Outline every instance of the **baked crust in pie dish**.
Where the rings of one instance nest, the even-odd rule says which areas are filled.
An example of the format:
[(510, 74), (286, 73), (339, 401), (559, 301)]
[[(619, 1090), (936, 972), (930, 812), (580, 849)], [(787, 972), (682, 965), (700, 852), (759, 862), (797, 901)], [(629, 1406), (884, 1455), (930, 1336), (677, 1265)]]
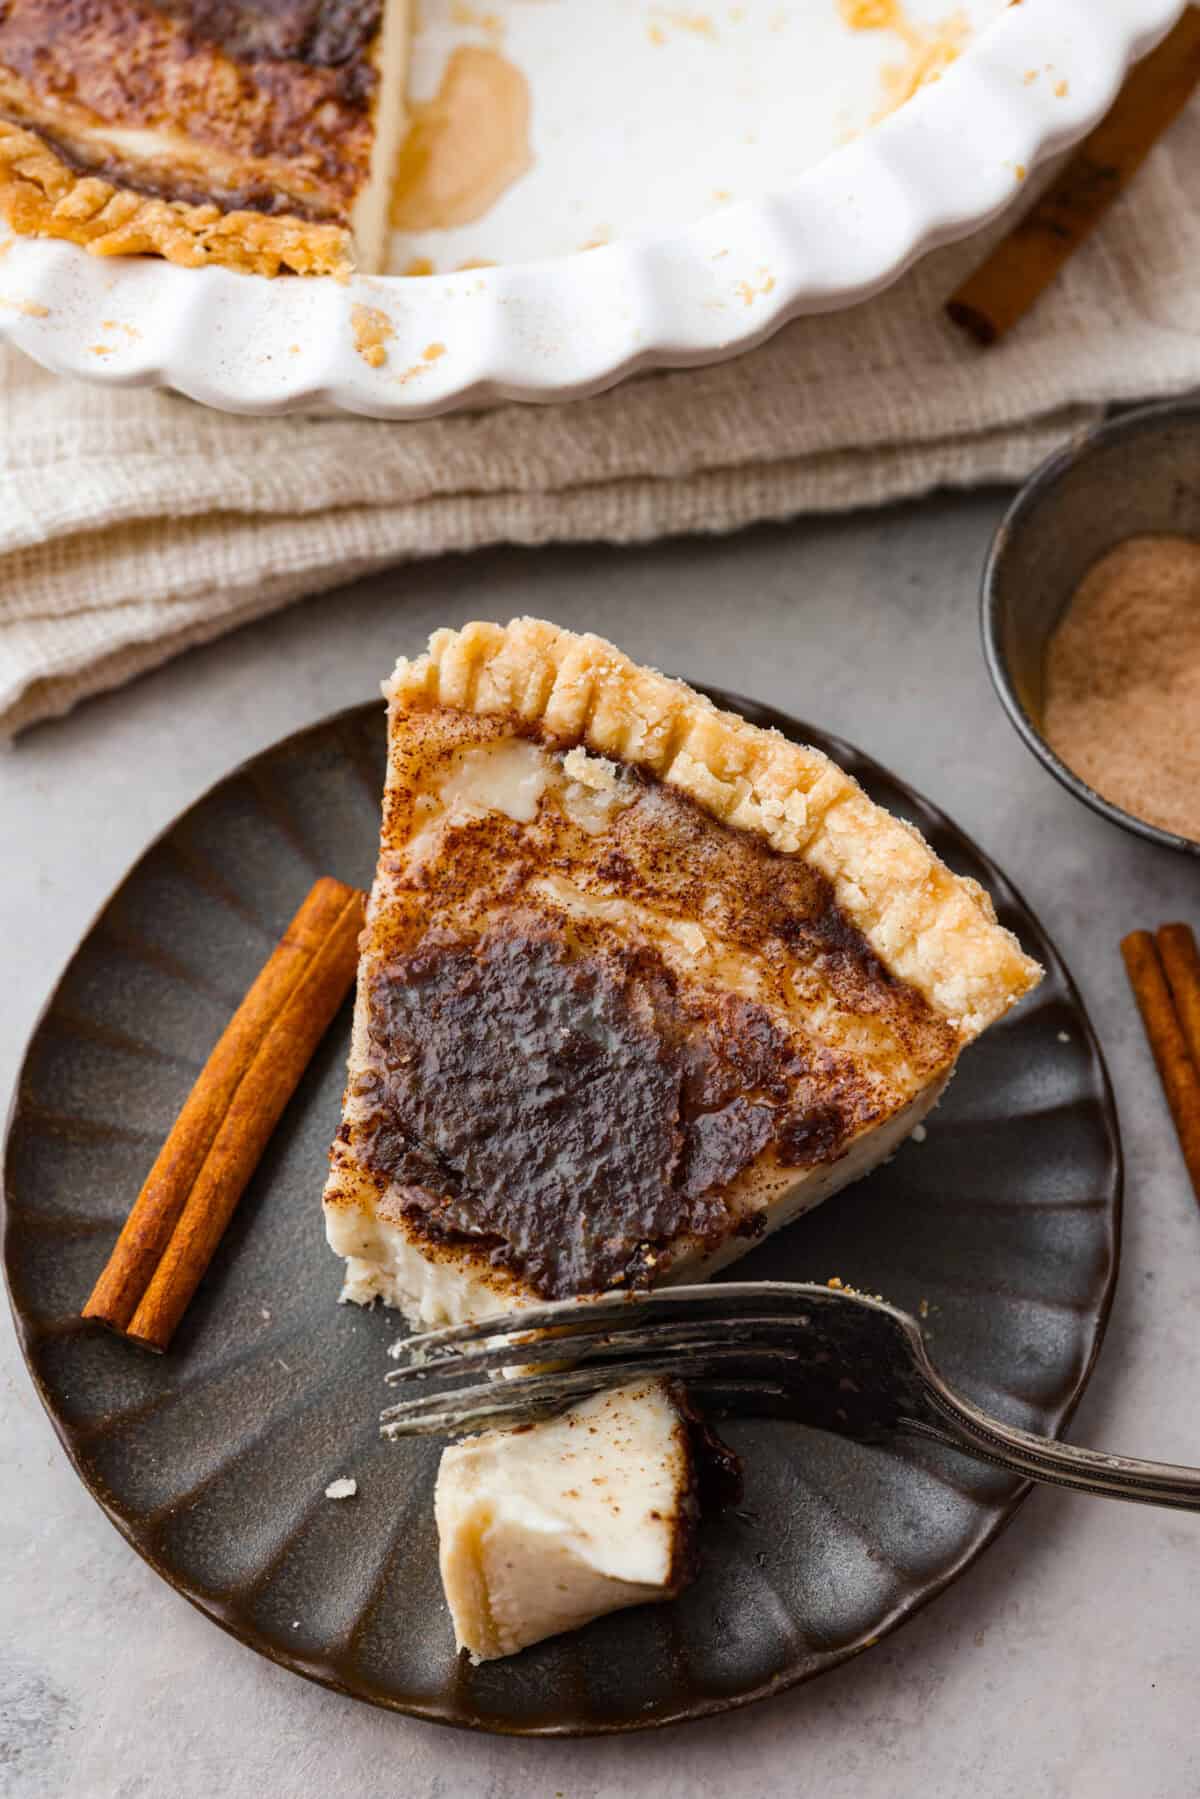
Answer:
[(244, 0), (33, 0), (6, 0), (0, 8), (0, 207), (19, 234), (65, 238), (101, 255), (154, 253), (189, 267), (213, 262), (249, 272), (343, 273), (354, 263), (368, 270), (383, 264), (390, 176), (402, 126), (408, 0), (276, 0), (267, 10)]
[(400, 662), (389, 684), (389, 757), (380, 858), (364, 934), (348, 1086), (324, 1201), (330, 1246), (347, 1259), (346, 1298), (388, 1301), (426, 1325), (496, 1312), (522, 1302), (706, 1275), (891, 1153), (937, 1100), (963, 1047), (1034, 984), (1039, 975), (977, 885), (952, 874), (911, 827), (882, 811), (829, 759), (719, 710), (682, 683), (636, 665), (605, 641), (526, 619), (435, 633), (426, 656)]

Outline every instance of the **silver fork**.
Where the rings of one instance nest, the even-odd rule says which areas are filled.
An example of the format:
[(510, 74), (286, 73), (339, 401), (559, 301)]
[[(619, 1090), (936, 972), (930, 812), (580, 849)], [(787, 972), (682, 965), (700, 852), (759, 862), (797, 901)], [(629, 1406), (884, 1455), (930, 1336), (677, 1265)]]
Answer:
[[(956, 1392), (933, 1366), (918, 1322), (898, 1308), (847, 1289), (815, 1284), (756, 1282), (667, 1288), (644, 1294), (614, 1292), (594, 1299), (562, 1301), (400, 1340), (390, 1352), (401, 1364), (385, 1378), (408, 1395), (381, 1415), (384, 1436), (449, 1435), (526, 1423), (607, 1387), (660, 1375), (681, 1380), (700, 1400), (724, 1412), (784, 1416), (855, 1439), (880, 1442), (899, 1435), (931, 1439), (1025, 1478), (1137, 1502), (1200, 1511), (1200, 1470), (1084, 1449), (1021, 1430), (993, 1417)], [(536, 1347), (539, 1360), (516, 1364)], [(411, 1390), (428, 1380), (430, 1391)]]

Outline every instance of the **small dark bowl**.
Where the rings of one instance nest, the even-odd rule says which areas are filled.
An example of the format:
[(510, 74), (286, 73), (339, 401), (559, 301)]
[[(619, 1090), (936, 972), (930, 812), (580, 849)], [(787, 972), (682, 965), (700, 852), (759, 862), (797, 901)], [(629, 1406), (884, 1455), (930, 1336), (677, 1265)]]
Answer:
[(1200, 401), (1162, 403), (1126, 413), (1081, 435), (1045, 462), (1024, 485), (996, 531), (984, 568), (982, 588), (982, 643), (991, 677), (1008, 715), (1028, 747), (1069, 792), (1112, 822), (1159, 845), (1200, 856), (1200, 843), (1149, 823), (1106, 800), (1059, 759), (1042, 735), (1045, 654), (1048, 642), (1082, 577), (1099, 558), (1131, 535), (1172, 534), (1200, 540)]

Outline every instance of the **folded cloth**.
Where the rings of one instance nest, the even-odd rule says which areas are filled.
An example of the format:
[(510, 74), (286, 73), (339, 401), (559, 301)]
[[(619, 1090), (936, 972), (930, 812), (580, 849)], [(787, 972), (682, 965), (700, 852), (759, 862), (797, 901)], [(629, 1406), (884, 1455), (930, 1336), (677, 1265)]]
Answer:
[(245, 621), (391, 562), (502, 542), (639, 541), (670, 533), (730, 530), (750, 522), (879, 503), (945, 486), (1016, 480), (1109, 402), (1174, 394), (1200, 383), (1200, 104), (1192, 104), (1090, 241), (1008, 341), (982, 352), (945, 320), (941, 302), (1005, 226), (928, 257), (891, 290), (853, 312), (801, 319), (756, 351), (724, 365), (639, 379), (592, 400), (554, 407), (513, 407), (404, 425), (349, 419), (245, 419), (206, 411), (173, 396), (58, 381), (10, 350), (0, 352), (0, 733), (11, 734)]

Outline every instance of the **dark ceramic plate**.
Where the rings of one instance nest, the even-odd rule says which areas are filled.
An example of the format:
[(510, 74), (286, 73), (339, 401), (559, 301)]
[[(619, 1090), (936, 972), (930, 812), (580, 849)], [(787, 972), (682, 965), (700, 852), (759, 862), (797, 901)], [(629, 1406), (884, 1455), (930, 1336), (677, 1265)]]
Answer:
[[(417, 1440), (386, 1445), (376, 1434), (387, 1343), (398, 1334), (396, 1315), (336, 1305), (341, 1268), (324, 1244), (319, 1202), (326, 1147), (337, 1123), (350, 1008), (330, 1033), (289, 1108), (167, 1358), (152, 1357), (81, 1325), (77, 1314), (154, 1153), (226, 1018), (318, 871), (366, 885), (373, 871), (384, 760), (384, 712), (375, 704), (335, 717), (262, 754), (199, 801), (141, 858), (85, 938), (39, 1022), (19, 1080), (6, 1153), (6, 1269), (23, 1349), (44, 1403), (80, 1477), (139, 1554), (199, 1608), (258, 1651), (310, 1678), (369, 1701), (448, 1723), (507, 1732), (578, 1733), (639, 1728), (728, 1708), (818, 1674), (867, 1646), (959, 1575), (1013, 1514), (1024, 1487), (932, 1445), (892, 1454), (777, 1422), (732, 1421), (726, 1431), (747, 1463), (744, 1507), (707, 1527), (703, 1574), (676, 1603), (617, 1614), (583, 1631), (478, 1669), (456, 1659), (440, 1588), (431, 1500), (439, 1446)], [(883, 804), (916, 822), (950, 864), (988, 884), (1006, 921), (1048, 969), (1039, 993), (968, 1053), (923, 1142), (744, 1260), (736, 1277), (840, 1278), (926, 1314), (937, 1363), (967, 1394), (1014, 1422), (1048, 1433), (1062, 1428), (1082, 1390), (1102, 1336), (1117, 1267), (1121, 1162), (1107, 1075), (1078, 995), (1053, 948), (1001, 874), (935, 809), (852, 748), (753, 703), (718, 695), (752, 719), (828, 749)], [(324, 1486), (345, 1473), (357, 1477), (358, 1498), (329, 1503)]]

